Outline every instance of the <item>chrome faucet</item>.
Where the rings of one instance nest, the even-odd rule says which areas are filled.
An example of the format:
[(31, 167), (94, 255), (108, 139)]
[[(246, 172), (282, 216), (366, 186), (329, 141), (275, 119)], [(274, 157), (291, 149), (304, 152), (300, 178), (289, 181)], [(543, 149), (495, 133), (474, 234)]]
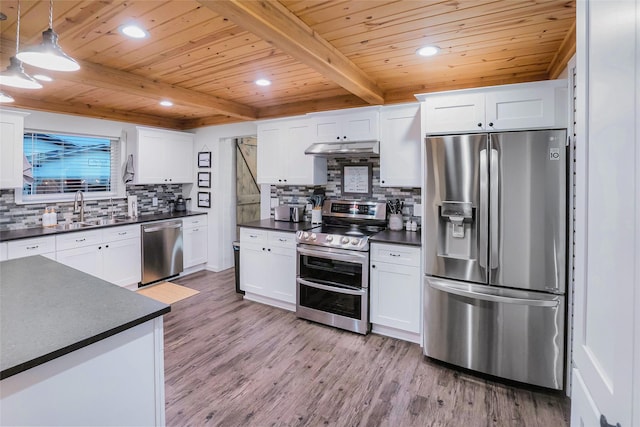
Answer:
[[(74, 213), (78, 213), (78, 209), (79, 211), (79, 218), (80, 222), (84, 222), (84, 196), (82, 191), (78, 190), (75, 195), (74, 202)], [(79, 199), (78, 201), (78, 197), (79, 195)], [(80, 199), (80, 204), (79, 202)]]

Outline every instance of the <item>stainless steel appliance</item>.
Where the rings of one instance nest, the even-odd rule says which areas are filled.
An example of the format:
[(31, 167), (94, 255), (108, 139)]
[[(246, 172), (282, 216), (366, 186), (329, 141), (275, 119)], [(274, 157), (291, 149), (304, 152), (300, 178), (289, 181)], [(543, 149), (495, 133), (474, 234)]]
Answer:
[(139, 286), (145, 285), (177, 275), (183, 271), (183, 229), (181, 220), (170, 220), (143, 225), (141, 230), (142, 248), (142, 279)]
[(423, 227), (425, 231), (424, 330), (424, 352), (427, 356), (469, 369), (521, 382), (562, 390), (565, 341), (565, 314), (567, 217), (566, 182), (566, 130), (538, 130), (532, 131), (426, 137), (426, 175)]
[(297, 296), (296, 313), (298, 317), (337, 327), (366, 335), (370, 331), (369, 313), (369, 237), (383, 229), (386, 221), (386, 204), (378, 202), (362, 202), (338, 200), (325, 200), (322, 211), (323, 225), (310, 230), (297, 232), (297, 276), (296, 280)]

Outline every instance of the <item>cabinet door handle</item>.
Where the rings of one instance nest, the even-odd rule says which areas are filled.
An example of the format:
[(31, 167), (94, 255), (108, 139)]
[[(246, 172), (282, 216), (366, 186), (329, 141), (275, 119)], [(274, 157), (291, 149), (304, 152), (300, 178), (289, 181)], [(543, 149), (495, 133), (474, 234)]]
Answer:
[(31, 250), (39, 248), (39, 245), (34, 245), (36, 246), (30, 246), (26, 247), (27, 250)]
[(337, 140), (341, 140), (340, 139), (339, 135), (338, 137), (336, 137)]
[(277, 239), (281, 242), (286, 242), (289, 240), (284, 238), (283, 238), (279, 238)]
[(399, 257), (402, 255), (398, 254), (390, 253), (388, 254), (392, 257)]
[(602, 414), (601, 413), (600, 422), (600, 427), (620, 427), (622, 426), (618, 423), (614, 424), (616, 425), (610, 424), (609, 424), (606, 417)]
[(99, 246), (98, 249), (101, 250), (102, 248), (102, 246)]
[(81, 238), (83, 239), (77, 239), (74, 241), (78, 242), (82, 242), (86, 240), (86, 238)]
[(193, 232), (198, 232), (199, 230), (200, 229), (197, 228), (193, 229)]
[(109, 248), (109, 247), (108, 243), (106, 246), (105, 244), (105, 248)]
[(482, 123), (480, 121), (477, 125), (478, 127), (482, 127)]
[(493, 121), (492, 123), (491, 121), (488, 125), (490, 126), (488, 127), (493, 127), (494, 125)]
[(259, 236), (255, 235), (249, 235), (250, 238), (256, 238)]
[(128, 233), (126, 232), (119, 232), (118, 235), (125, 235)]
[(272, 250), (269, 248), (266, 250), (270, 252)]
[(376, 266), (374, 265), (370, 266), (373, 268), (376, 268)]

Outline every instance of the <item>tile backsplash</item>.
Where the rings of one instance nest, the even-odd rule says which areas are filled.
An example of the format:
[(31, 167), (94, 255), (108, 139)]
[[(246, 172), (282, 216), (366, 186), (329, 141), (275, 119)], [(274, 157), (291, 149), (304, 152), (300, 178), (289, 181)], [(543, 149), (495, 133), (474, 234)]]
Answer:
[[(344, 197), (345, 199), (373, 201), (383, 201), (399, 199), (404, 202), (403, 221), (409, 219), (413, 214), (413, 208), (416, 203), (421, 203), (421, 188), (406, 188), (380, 187), (380, 163), (379, 158), (365, 158), (361, 159), (349, 158), (336, 159), (330, 158), (327, 165), (328, 173), (328, 181), (326, 185), (314, 187), (310, 186), (271, 186), (271, 198), (278, 198), (280, 204), (305, 204), (316, 188), (325, 188), (326, 198), (337, 199), (342, 198), (342, 172), (343, 166), (372, 165), (372, 189), (371, 196), (359, 197)], [(420, 218), (413, 217), (420, 224)]]
[[(59, 222), (63, 222), (65, 217), (71, 215), (72, 220), (78, 220), (78, 214), (73, 214), (73, 202), (27, 204), (19, 205), (15, 203), (14, 190), (0, 190), (0, 230), (16, 229), (42, 226), (42, 214), (46, 207), (55, 207)], [(138, 199), (139, 215), (158, 213), (168, 213), (170, 209), (169, 201), (174, 199), (178, 195), (188, 196), (183, 191), (183, 185), (178, 184), (170, 185), (135, 185), (127, 186), (127, 195), (135, 195)], [(111, 214), (110, 200), (86, 200), (85, 205), (85, 217), (103, 217)], [(127, 216), (127, 199), (113, 198), (113, 205), (114, 216)], [(153, 207), (152, 202), (153, 197), (158, 197), (158, 205)]]

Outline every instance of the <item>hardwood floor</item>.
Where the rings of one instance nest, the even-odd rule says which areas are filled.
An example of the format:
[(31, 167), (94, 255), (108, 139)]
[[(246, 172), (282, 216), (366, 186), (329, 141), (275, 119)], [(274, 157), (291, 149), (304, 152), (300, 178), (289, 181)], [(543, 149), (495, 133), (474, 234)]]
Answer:
[(178, 302), (165, 317), (166, 426), (462, 426), (568, 426), (569, 402), (563, 394), (511, 386), (445, 367), (423, 356), (419, 345), (373, 334), (363, 336), (297, 319), (294, 313), (245, 300), (235, 292), (233, 268), (220, 273), (201, 272), (173, 281), (200, 291), (197, 295)]

